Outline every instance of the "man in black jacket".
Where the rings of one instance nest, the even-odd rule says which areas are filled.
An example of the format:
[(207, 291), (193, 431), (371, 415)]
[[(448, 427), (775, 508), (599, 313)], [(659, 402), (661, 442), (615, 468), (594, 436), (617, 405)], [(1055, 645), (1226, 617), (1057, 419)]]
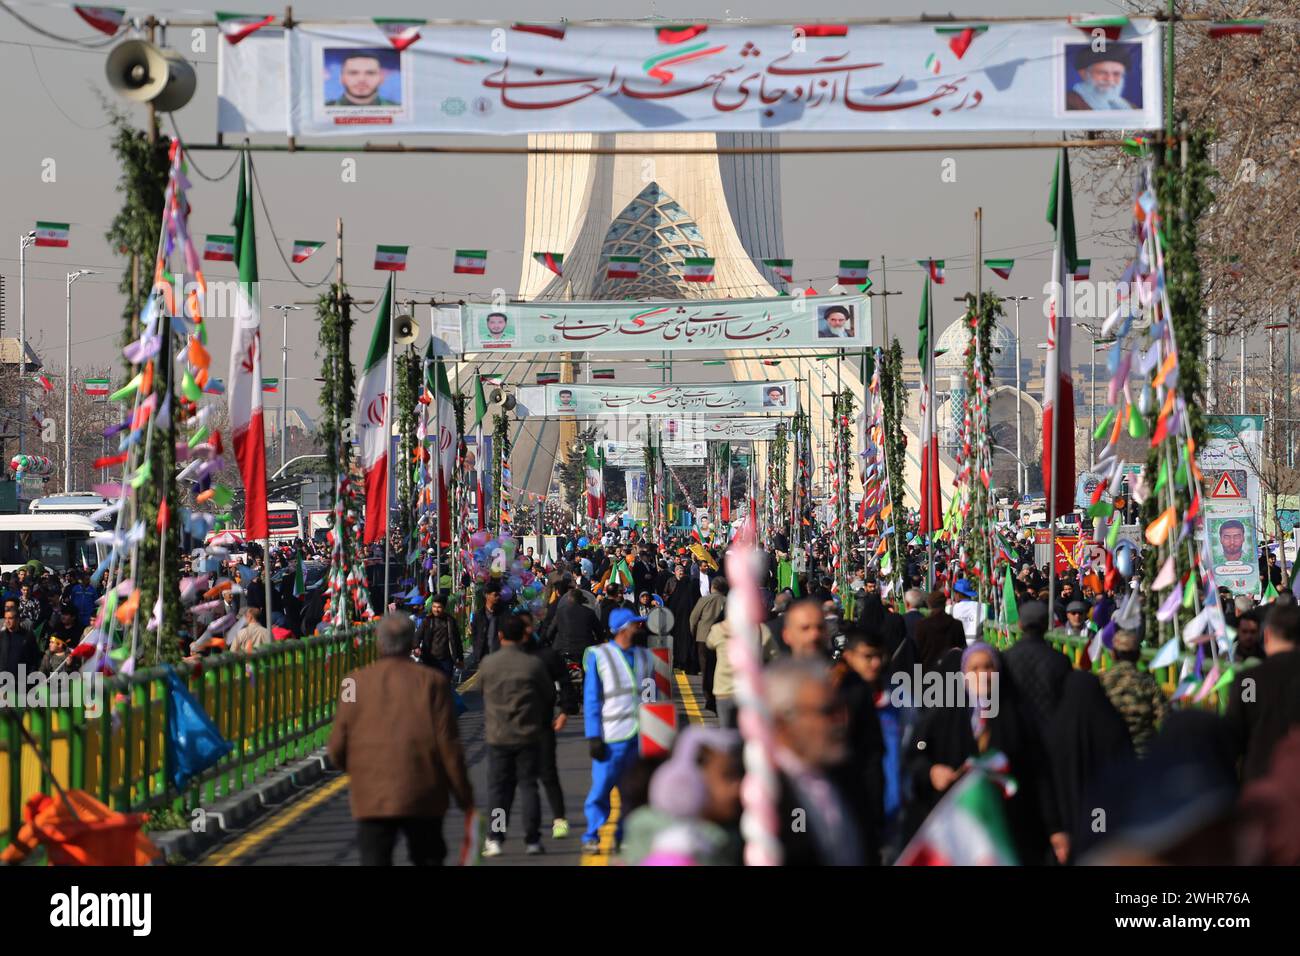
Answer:
[(601, 625), (605, 635), (609, 637), (609, 618), (613, 610), (622, 607), (631, 610), (635, 610), (634, 604), (624, 598), (623, 583), (611, 581), (605, 585), (604, 596), (598, 601), (598, 613)]
[(471, 619), (472, 643), (476, 664), (480, 664), (487, 655), (500, 647), (497, 634), (498, 619), (502, 611), (499, 607), (500, 601), (500, 586), (493, 581), (484, 586), (484, 610), (475, 611)]
[(563, 658), (581, 662), (586, 648), (604, 641), (604, 630), (594, 610), (583, 601), (581, 593), (575, 589), (564, 595), (555, 614), (554, 630), (555, 637), (553, 645), (555, 651)]
[(445, 597), (439, 593), (433, 597), (430, 606), (430, 613), (421, 624), (417, 632), (417, 642), (420, 654), (420, 662), (441, 671), (450, 679), (455, 668), (463, 665), (463, 646), (458, 624), (454, 618), (446, 613)]
[(1247, 782), (1268, 774), (1273, 750), (1292, 728), (1300, 724), (1300, 608), (1293, 604), (1284, 606), (1275, 604), (1266, 617), (1263, 629), (1265, 659), (1262, 663), (1244, 672), (1237, 680), (1227, 703), (1226, 719), (1244, 759), (1242, 777)]
[(41, 654), (35, 638), (29, 629), (20, 621), (18, 608), (14, 603), (5, 607), (3, 622), (0, 626), (0, 673), (7, 673), (17, 676), (20, 666), (24, 666), (27, 673), (36, 673), (39, 669), (41, 661)]
[(538, 763), (538, 776), (552, 812), (552, 838), (561, 840), (569, 835), (570, 828), (566, 812), (563, 790), (558, 777), (556, 753), (556, 733), (564, 728), (568, 717), (579, 713), (579, 694), (570, 680), (563, 660), (550, 648), (536, 641), (534, 617), (527, 611), (521, 611), (516, 615), (524, 624), (523, 648), (542, 661), (557, 690), (560, 713), (555, 719), (555, 723), (544, 728), (539, 746)]

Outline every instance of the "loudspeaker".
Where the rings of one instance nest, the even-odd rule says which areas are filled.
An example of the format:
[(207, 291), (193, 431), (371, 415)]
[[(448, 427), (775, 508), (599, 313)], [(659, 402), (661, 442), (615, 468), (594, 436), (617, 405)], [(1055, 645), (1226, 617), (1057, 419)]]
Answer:
[(196, 77), (192, 66), (175, 50), (160, 48), (143, 40), (133, 39), (119, 44), (109, 54), (106, 61), (106, 74), (109, 84), (121, 95), (136, 102), (151, 103), (158, 111), (171, 112), (181, 109), (191, 100), (196, 88)]
[(407, 345), (413, 343), (419, 335), (419, 326), (415, 319), (410, 314), (402, 314), (397, 317), (394, 326), (394, 342), (399, 345)]
[(516, 397), (513, 393), (505, 396), (503, 406), (507, 411), (512, 410), (516, 407), (517, 403)]
[(500, 388), (494, 388), (488, 397), (489, 404), (496, 405), (501, 404), (504, 398), (504, 394)]

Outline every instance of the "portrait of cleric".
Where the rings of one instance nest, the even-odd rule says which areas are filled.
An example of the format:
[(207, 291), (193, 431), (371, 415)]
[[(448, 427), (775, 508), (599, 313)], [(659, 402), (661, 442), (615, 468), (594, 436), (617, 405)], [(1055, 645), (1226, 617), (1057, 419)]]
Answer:
[(1117, 42), (1066, 44), (1064, 50), (1066, 62), (1064, 89), (1066, 111), (1124, 110), (1141, 110), (1143, 105), (1142, 76), (1142, 44)]

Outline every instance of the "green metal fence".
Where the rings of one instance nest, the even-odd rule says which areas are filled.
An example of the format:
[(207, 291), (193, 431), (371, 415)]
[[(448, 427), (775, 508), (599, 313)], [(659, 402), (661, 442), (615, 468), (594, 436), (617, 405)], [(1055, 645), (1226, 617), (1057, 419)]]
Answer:
[(241, 791), (280, 766), (303, 757), (326, 741), (336, 708), (340, 681), (347, 673), (376, 659), (373, 628), (363, 626), (348, 632), (273, 643), (248, 654), (221, 654), (175, 670), (234, 749), (179, 793), (167, 777), (165, 755), (167, 732), (167, 667), (157, 667), (105, 680), (102, 701), (84, 694), (80, 681), (71, 682), (69, 697), (39, 706), (0, 707), (0, 848), (7, 844), (15, 826), (21, 823), (22, 804), (37, 793), (52, 794), (52, 783), (37, 754), (23, 742), (20, 722), (38, 743), (60, 785), (85, 790), (118, 811), (144, 811), (168, 808), (181, 812)]

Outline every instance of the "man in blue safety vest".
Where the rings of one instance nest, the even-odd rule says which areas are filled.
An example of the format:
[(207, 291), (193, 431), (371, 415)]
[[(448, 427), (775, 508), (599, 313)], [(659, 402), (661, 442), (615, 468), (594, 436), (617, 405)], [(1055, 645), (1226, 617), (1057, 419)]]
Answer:
[[(655, 702), (654, 656), (644, 647), (634, 646), (636, 635), (646, 619), (625, 608), (616, 608), (610, 614), (609, 627), (613, 640), (586, 649), (583, 662), (585, 676), (583, 705), (585, 728), (592, 758), (592, 786), (585, 802), (587, 828), (583, 838), (583, 852), (590, 855), (600, 853), (599, 832), (609, 817), (611, 791), (638, 756), (639, 707), (642, 702)], [(616, 844), (621, 842), (623, 822), (621, 814), (615, 836)]]

